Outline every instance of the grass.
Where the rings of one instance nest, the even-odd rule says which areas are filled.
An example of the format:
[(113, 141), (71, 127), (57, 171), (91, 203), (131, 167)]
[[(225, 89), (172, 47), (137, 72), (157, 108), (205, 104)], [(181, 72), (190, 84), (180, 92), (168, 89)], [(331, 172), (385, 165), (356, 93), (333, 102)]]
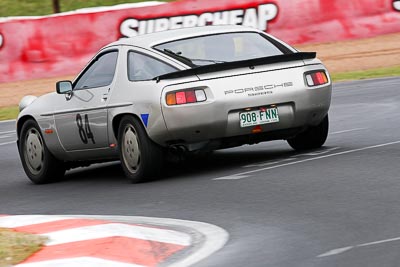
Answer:
[(16, 119), (18, 115), (19, 111), (19, 110), (18, 106), (13, 106), (11, 107), (4, 107), (0, 108), (0, 121), (3, 120), (5, 120)]
[[(52, 0), (0, 0), (0, 17), (15, 16), (35, 16), (53, 14)], [(133, 3), (147, 1), (149, 0), (59, 0), (61, 12), (63, 12), (89, 7), (103, 6), (107, 6), (125, 3)], [(170, 0), (158, 0), (161, 1), (172, 1)]]
[(45, 238), (41, 236), (18, 232), (13, 231), (9, 229), (4, 228), (0, 228), (0, 267), (4, 267), (14, 265), (20, 263), (34, 253), (40, 250), (46, 240)]
[(395, 66), (397, 67), (384, 68), (374, 69), (362, 71), (349, 72), (341, 73), (335, 73), (331, 74), (332, 80), (335, 81), (357, 80), (385, 77), (400, 76), (400, 66)]
[[(375, 69), (363, 71), (350, 72), (340, 73), (335, 73), (331, 74), (331, 77), (334, 82), (342, 81), (357, 80), (385, 77), (400, 76), (400, 66), (395, 66), (397, 67), (385, 68)], [(6, 107), (0, 108), (0, 121), (3, 120), (15, 119), (18, 115), (19, 111), (18, 106), (13, 106), (11, 107)]]

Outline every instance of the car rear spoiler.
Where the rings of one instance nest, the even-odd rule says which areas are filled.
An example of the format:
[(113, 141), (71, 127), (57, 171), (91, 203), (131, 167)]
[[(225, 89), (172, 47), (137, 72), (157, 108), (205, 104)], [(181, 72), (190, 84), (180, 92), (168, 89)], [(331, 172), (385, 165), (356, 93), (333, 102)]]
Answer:
[(258, 58), (245, 60), (229, 62), (219, 63), (201, 66), (179, 71), (166, 74), (155, 77), (154, 80), (160, 81), (162, 79), (170, 79), (183, 77), (195, 75), (227, 70), (248, 66), (249, 67), (260, 65), (272, 64), (276, 63), (294, 61), (299, 60), (312, 59), (316, 58), (316, 52), (297, 52), (288, 54), (274, 56)]

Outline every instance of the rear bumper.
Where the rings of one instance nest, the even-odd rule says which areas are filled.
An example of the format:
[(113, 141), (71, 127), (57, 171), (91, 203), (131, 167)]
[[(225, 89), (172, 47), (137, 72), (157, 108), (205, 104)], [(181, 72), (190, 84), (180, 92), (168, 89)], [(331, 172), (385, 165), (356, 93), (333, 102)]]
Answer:
[(190, 145), (186, 145), (186, 147), (189, 151), (196, 150), (202, 150), (209, 151), (234, 147), (240, 146), (246, 144), (250, 145), (255, 144), (266, 141), (279, 140), (284, 139), (288, 139), (293, 137), (305, 130), (305, 128), (299, 127), (297, 128), (292, 128), (259, 133), (234, 136), (221, 138), (217, 139), (213, 139), (201, 144)]

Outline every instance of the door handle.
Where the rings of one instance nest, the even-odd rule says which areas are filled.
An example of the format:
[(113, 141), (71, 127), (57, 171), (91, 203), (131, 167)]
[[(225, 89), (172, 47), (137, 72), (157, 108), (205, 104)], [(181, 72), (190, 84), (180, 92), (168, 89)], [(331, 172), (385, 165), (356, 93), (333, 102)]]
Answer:
[(108, 98), (108, 94), (103, 94), (101, 99), (102, 101), (106, 101)]

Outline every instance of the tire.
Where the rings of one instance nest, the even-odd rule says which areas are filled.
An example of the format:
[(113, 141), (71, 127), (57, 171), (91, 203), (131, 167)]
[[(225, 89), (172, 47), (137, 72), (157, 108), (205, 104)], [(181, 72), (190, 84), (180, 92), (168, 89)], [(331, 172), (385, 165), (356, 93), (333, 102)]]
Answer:
[(320, 124), (309, 128), (295, 137), (287, 140), (288, 144), (295, 150), (302, 150), (315, 149), (321, 147), (325, 142), (327, 138), (328, 134), (329, 126), (329, 122), (328, 115), (326, 115)]
[(18, 147), (21, 160), (25, 173), (32, 182), (36, 184), (44, 184), (58, 181), (63, 178), (66, 170), (64, 164), (53, 156), (47, 147), (45, 143), (39, 127), (37, 123), (34, 120), (30, 119), (23, 124), (19, 138), (19, 147)]
[(149, 181), (159, 177), (161, 173), (163, 162), (163, 152), (160, 146), (154, 143), (148, 136), (140, 121), (132, 116), (124, 116), (120, 123), (118, 133), (118, 140), (119, 154), (122, 167), (127, 178), (129, 178), (132, 183), (139, 183)]

